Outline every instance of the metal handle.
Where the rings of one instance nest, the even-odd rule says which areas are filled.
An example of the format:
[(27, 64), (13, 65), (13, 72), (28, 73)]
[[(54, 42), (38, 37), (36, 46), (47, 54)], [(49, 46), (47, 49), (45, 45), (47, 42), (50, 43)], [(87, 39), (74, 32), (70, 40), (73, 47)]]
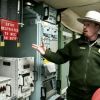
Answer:
[(7, 84), (5, 85), (10, 87), (10, 95), (6, 95), (7, 97), (11, 97), (11, 91), (12, 93), (11, 89), (11, 85)]
[(38, 72), (35, 70), (33, 71), (34, 75), (34, 81), (35, 83), (38, 79)]
[(46, 100), (46, 87), (41, 87), (41, 100)]

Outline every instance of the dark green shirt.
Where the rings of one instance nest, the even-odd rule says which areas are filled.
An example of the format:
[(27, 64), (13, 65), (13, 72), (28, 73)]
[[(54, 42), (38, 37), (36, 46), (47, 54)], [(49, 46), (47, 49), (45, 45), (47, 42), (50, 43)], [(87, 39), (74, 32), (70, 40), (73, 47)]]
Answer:
[(74, 83), (85, 86), (98, 86), (99, 88), (100, 84), (100, 40), (99, 38), (95, 41), (90, 42), (85, 39), (81, 37), (81, 38), (73, 40), (63, 48), (58, 50), (57, 51), (56, 53), (49, 50), (46, 50), (45, 56), (44, 54), (43, 56), (50, 61), (55, 63), (58, 64), (62, 64), (68, 61), (68, 60), (70, 61), (69, 72), (69, 80), (73, 83)]

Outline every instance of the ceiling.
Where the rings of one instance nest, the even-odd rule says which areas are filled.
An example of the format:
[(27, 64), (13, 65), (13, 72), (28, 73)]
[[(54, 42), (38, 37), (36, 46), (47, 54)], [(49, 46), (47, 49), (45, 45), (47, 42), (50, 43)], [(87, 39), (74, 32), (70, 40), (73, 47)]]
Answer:
[(81, 33), (82, 31), (82, 24), (77, 21), (77, 18), (82, 17), (84, 16), (87, 11), (92, 10), (100, 11), (100, 0), (36, 0), (34, 1), (38, 2), (42, 1), (51, 6), (57, 9), (67, 8), (65, 9), (67, 10), (64, 10), (61, 14), (61, 20), (64, 25), (74, 31), (77, 32)]

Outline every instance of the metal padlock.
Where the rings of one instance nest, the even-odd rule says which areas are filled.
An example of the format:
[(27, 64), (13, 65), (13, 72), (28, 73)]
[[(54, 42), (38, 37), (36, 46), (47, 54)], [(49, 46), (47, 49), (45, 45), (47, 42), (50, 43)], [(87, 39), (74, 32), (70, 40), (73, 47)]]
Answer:
[(3, 40), (1, 43), (0, 41), (0, 46), (5, 46), (5, 42)]
[(20, 47), (21, 45), (21, 43), (19, 42), (17, 42), (17, 47)]

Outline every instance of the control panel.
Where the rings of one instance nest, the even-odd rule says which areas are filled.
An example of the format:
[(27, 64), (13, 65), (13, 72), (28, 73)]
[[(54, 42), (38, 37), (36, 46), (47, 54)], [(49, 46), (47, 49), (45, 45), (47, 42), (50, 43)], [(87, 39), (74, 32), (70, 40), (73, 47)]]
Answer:
[(11, 78), (0, 76), (0, 100), (11, 100), (11, 87), (12, 89), (11, 84)]
[[(56, 94), (56, 77), (57, 73), (56, 75), (57, 69), (56, 71), (57, 67), (55, 63), (54, 65), (54, 63), (47, 60), (48, 59), (43, 58), (43, 62), (42, 73), (42, 77), (43, 75), (42, 81), (43, 87), (41, 89), (41, 100), (45, 98), (47, 99), (51, 97), (51, 96)], [(41, 39), (46, 47), (46, 48), (52, 50), (50, 51), (56, 52), (58, 48), (58, 25), (53, 24), (45, 21), (42, 21), (42, 31), (43, 35), (42, 35)]]
[[(54, 25), (47, 22), (44, 22), (43, 20), (42, 24), (43, 30), (43, 34), (42, 39), (46, 47), (51, 49), (51, 50), (56, 51), (58, 47), (58, 25)], [(55, 49), (56, 50), (54, 50), (54, 49)]]
[(34, 90), (34, 78), (33, 71), (34, 67), (33, 69), (34, 65), (34, 57), (30, 57), (16, 58), (2, 57), (0, 60), (0, 75), (7, 76), (12, 78), (11, 85), (12, 89), (10, 90), (12, 91), (11, 96), (12, 98), (15, 97), (19, 99), (20, 98), (25, 98), (29, 97)]

